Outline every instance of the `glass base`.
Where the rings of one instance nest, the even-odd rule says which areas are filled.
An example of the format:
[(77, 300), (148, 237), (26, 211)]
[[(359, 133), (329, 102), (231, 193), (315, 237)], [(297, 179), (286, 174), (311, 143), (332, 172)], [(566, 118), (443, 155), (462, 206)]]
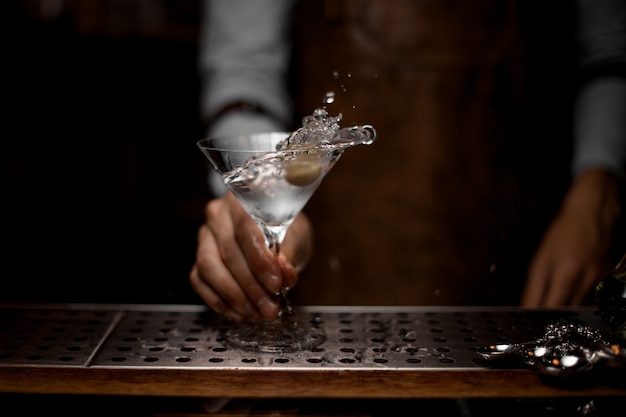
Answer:
[(237, 324), (227, 331), (225, 338), (227, 344), (233, 347), (251, 351), (274, 353), (297, 352), (295, 351), (309, 350), (319, 345), (325, 341), (325, 335), (322, 329), (311, 324), (300, 321), (290, 315), (286, 315), (273, 321), (254, 323), (245, 323)]

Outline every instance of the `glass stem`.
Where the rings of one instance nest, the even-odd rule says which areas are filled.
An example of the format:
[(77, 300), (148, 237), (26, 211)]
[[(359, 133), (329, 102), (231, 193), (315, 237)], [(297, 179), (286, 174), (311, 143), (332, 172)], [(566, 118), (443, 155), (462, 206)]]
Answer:
[[(279, 252), (281, 244), (284, 238), (289, 225), (270, 226), (270, 225), (259, 223), (259, 225), (263, 231), (266, 243), (270, 250), (277, 256)], [(284, 287), (275, 294), (280, 298), (281, 308), (278, 317), (282, 318), (286, 315), (290, 315), (293, 313), (293, 309), (287, 295), (290, 289), (289, 287)]]
[(279, 253), (280, 247), (285, 235), (287, 227), (283, 226), (272, 226), (261, 224), (261, 228), (263, 231), (266, 243), (269, 249), (276, 255)]

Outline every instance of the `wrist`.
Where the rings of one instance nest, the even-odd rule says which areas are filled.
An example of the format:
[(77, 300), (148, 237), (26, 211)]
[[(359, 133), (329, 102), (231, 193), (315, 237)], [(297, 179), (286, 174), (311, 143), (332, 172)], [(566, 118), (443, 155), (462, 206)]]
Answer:
[(565, 210), (572, 210), (576, 212), (590, 212), (597, 216), (596, 219), (608, 227), (612, 227), (617, 221), (621, 215), (623, 207), (622, 189), (623, 185), (615, 175), (605, 169), (597, 168), (591, 168), (582, 172), (576, 177), (567, 194), (564, 203)]
[(204, 120), (205, 125), (209, 130), (223, 119), (232, 117), (234, 115), (241, 117), (247, 117), (257, 119), (264, 119), (268, 120), (268, 123), (277, 126), (285, 126), (287, 125), (286, 121), (262, 105), (252, 101), (240, 100), (236, 100), (229, 102), (213, 112), (207, 117)]

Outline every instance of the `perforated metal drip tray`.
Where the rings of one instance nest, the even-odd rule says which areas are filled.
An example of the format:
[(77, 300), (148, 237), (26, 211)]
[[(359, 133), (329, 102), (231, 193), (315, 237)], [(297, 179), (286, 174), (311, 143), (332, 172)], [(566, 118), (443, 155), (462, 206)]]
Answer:
[(605, 381), (572, 391), (546, 385), (539, 380), (536, 372), (520, 365), (493, 367), (479, 352), (483, 346), (526, 342), (543, 334), (546, 324), (564, 320), (575, 320), (599, 328), (600, 318), (594, 309), (548, 310), (527, 310), (515, 308), (451, 307), (296, 307), (295, 320), (316, 326), (324, 341), (313, 348), (291, 352), (262, 352), (238, 349), (228, 344), (225, 335), (234, 324), (200, 306), (175, 305), (0, 305), (0, 392), (11, 393), (79, 394), (153, 396), (291, 398), (394, 398), (551, 397), (574, 395), (624, 396), (626, 387)]
[(5, 306), (0, 309), (0, 367), (26, 367), (153, 368), (262, 369), (338, 369), (393, 369), (400, 370), (423, 369), (477, 369), (486, 367), (484, 361), (476, 352), (477, 347), (500, 343), (516, 343), (530, 340), (541, 334), (546, 324), (562, 318), (574, 318), (599, 327), (599, 318), (594, 310), (529, 310), (498, 308), (368, 307), (298, 307), (296, 318), (314, 324), (325, 334), (324, 342), (309, 351), (266, 353), (235, 349), (225, 342), (224, 334), (233, 324), (199, 306), (133, 305), (83, 305)]

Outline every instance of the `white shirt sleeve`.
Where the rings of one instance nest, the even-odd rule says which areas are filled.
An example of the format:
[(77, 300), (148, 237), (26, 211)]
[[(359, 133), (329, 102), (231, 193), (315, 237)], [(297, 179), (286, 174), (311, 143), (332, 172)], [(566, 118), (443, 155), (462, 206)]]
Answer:
[(574, 128), (575, 140), (572, 167), (574, 176), (589, 168), (606, 168), (622, 178), (626, 178), (626, 3), (622, 0), (579, 0), (579, 19), (578, 26), (581, 72), (592, 74), (579, 92), (575, 108), (575, 123)]
[(290, 52), (290, 36), (292, 0), (205, 0), (204, 5), (202, 28), (200, 35), (199, 68), (203, 84), (200, 107), (201, 115), (206, 119), (211, 118), (224, 107), (234, 102), (242, 101), (263, 109), (269, 114), (241, 111), (229, 114), (210, 127), (212, 134), (248, 133), (273, 130), (284, 130), (286, 122), (290, 121), (292, 108), (287, 88), (287, 82)]

